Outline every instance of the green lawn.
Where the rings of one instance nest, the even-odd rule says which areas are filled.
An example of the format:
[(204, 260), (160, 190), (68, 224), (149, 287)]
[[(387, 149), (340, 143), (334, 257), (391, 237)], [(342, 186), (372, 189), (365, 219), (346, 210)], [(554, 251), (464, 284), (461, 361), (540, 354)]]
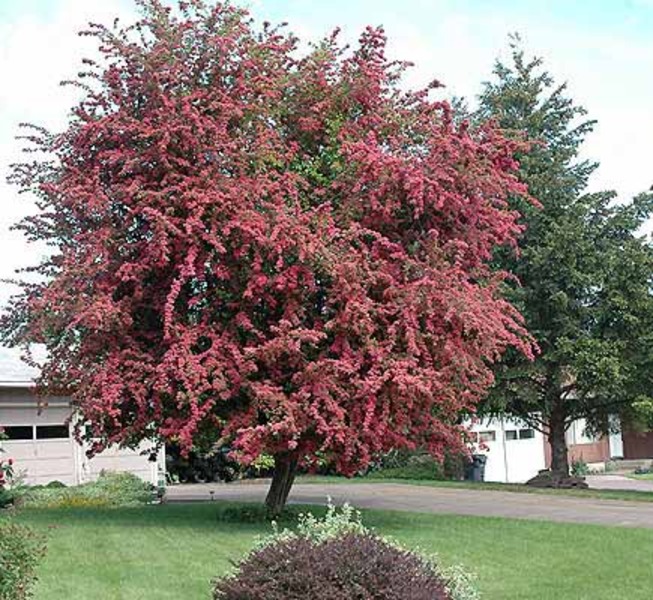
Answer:
[[(222, 503), (152, 506), (120, 509), (26, 509), (17, 518), (49, 534), (49, 551), (41, 570), (41, 580), (35, 600), (180, 600), (209, 600), (210, 578), (225, 572), (230, 563), (249, 548), (255, 536), (268, 530), (268, 524), (229, 521), (220, 516)], [(392, 512), (364, 511), (364, 522), (408, 544), (439, 553), (445, 563), (459, 563), (478, 573), (485, 600), (567, 600), (650, 599), (653, 586), (653, 530), (545, 523), (488, 518), (459, 517)]]
[[(570, 496), (589, 499), (603, 499), (645, 502), (653, 502), (653, 492), (630, 490), (584, 489), (557, 489), (537, 488), (519, 484), (508, 484), (496, 482), (480, 482), (397, 478), (372, 475), (348, 479), (340, 476), (302, 476), (297, 479), (297, 483), (392, 483), (421, 486), (498, 491), (520, 493)], [(633, 477), (645, 479), (653, 479), (653, 475), (648, 474)]]
[(629, 476), (633, 478), (635, 479), (648, 480), (653, 480), (653, 473), (643, 473), (641, 474), (633, 474)]

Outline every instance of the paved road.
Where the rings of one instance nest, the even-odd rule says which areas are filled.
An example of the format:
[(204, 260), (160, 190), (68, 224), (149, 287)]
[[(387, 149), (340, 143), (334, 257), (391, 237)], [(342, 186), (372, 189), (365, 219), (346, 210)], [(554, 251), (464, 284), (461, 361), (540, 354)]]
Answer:
[[(378, 483), (326, 484), (313, 483), (294, 485), (289, 502), (307, 504), (324, 504), (329, 496), (337, 505), (347, 501), (357, 507), (464, 515), (487, 516), (634, 527), (644, 527), (653, 529), (653, 503), (618, 501), (537, 494), (446, 488)], [(210, 499), (261, 502), (267, 490), (267, 482), (247, 482), (230, 484), (201, 484), (170, 487), (167, 494), (168, 501), (205, 501)]]
[(587, 481), (591, 488), (614, 490), (629, 490), (653, 492), (653, 480), (639, 480), (626, 477), (622, 475), (614, 474), (606, 474), (602, 475), (587, 476)]

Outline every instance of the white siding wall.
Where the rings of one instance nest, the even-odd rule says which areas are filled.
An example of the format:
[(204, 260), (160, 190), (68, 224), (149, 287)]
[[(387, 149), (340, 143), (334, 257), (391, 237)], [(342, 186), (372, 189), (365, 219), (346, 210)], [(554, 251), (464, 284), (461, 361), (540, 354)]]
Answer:
[(92, 481), (98, 478), (102, 471), (113, 471), (130, 472), (138, 476), (145, 481), (157, 485), (159, 477), (159, 466), (165, 464), (165, 457), (163, 449), (159, 454), (158, 461), (149, 461), (149, 444), (143, 443), (138, 449), (134, 450), (115, 447), (108, 448), (105, 452), (90, 459), (86, 457), (85, 453), (81, 452), (80, 463), (81, 473), (80, 478), (82, 482)]

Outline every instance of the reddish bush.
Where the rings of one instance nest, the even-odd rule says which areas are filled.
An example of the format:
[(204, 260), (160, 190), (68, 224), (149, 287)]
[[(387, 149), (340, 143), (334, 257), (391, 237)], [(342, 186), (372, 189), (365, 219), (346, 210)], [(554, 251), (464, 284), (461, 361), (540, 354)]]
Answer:
[(235, 575), (217, 582), (214, 591), (214, 600), (305, 600), (309, 599), (334, 600), (451, 600), (445, 583), (433, 565), (418, 555), (394, 546), (370, 532), (350, 532), (344, 535), (319, 541), (304, 537), (293, 537), (255, 551), (243, 562)]

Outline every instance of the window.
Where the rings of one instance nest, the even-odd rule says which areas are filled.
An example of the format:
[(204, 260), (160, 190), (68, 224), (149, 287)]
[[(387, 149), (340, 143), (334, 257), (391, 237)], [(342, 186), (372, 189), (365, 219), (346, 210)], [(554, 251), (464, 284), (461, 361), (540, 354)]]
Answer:
[(515, 430), (507, 430), (506, 429), (505, 434), (506, 441), (513, 441), (518, 439), (517, 431)]
[(33, 440), (33, 426), (5, 426), (4, 429), (4, 433), (8, 440), (13, 441), (29, 441)]
[(494, 442), (496, 439), (496, 433), (493, 431), (482, 431), (480, 432), (479, 433), (479, 440), (481, 443), (490, 442)]
[(599, 439), (586, 431), (587, 427), (587, 423), (585, 419), (580, 419), (571, 423), (566, 433), (566, 437), (568, 445), (589, 444), (597, 442)]
[(535, 432), (533, 429), (529, 428), (527, 429), (523, 429), (519, 430), (519, 439), (533, 439), (535, 436)]
[(37, 426), (36, 431), (36, 439), (42, 440), (45, 439), (67, 439), (69, 436), (69, 429), (67, 425), (47, 425), (43, 426)]

